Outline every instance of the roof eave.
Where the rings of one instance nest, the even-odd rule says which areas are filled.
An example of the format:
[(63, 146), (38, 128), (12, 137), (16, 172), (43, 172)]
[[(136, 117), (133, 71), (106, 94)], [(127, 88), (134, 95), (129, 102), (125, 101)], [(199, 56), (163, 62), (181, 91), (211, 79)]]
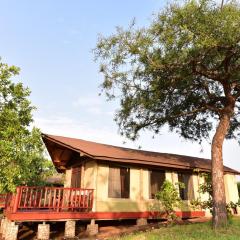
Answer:
[[(67, 148), (77, 152), (80, 154), (84, 155), (92, 159), (103, 161), (107, 161), (120, 162), (128, 162), (126, 163), (145, 165), (151, 166), (151, 165), (171, 168), (188, 169), (198, 169), (202, 171), (206, 171), (210, 173), (211, 169), (202, 167), (194, 167), (182, 164), (175, 164), (159, 162), (150, 161), (145, 159), (123, 158), (119, 158), (107, 156), (103, 156), (93, 155), (82, 150), (83, 149), (76, 148), (70, 145), (57, 140), (47, 134), (42, 133), (42, 140), (46, 139), (51, 141), (59, 145)], [(224, 173), (229, 173), (237, 175), (240, 175), (240, 172), (237, 171), (233, 169), (228, 169), (230, 170), (225, 170)], [(207, 160), (209, 159), (204, 159)]]

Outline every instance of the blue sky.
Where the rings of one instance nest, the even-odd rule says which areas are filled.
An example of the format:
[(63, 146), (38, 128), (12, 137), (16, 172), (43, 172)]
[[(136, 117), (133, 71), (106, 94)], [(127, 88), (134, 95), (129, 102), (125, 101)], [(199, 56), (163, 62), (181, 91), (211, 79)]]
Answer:
[[(115, 111), (118, 107), (117, 103), (107, 102), (103, 96), (98, 96), (102, 76), (98, 72), (98, 66), (94, 61), (92, 50), (96, 45), (98, 34), (109, 35), (114, 32), (116, 26), (127, 27), (134, 17), (140, 26), (148, 24), (153, 13), (158, 11), (165, 5), (167, 1), (147, 0), (116, 1), (104, 0), (100, 1), (60, 0), (43, 0), (39, 1), (15, 0), (0, 1), (1, 10), (0, 19), (0, 55), (5, 63), (16, 65), (21, 68), (20, 80), (32, 90), (31, 99), (37, 110), (34, 114), (35, 123), (43, 132), (74, 137), (117, 145), (122, 145), (125, 140), (119, 136), (117, 127), (113, 119)], [(141, 145), (143, 149), (204, 157), (210, 157), (210, 145), (206, 142), (201, 146), (195, 143), (187, 142), (172, 133), (168, 133), (164, 128), (161, 134), (153, 139), (148, 132), (143, 133), (137, 142), (126, 141), (125, 147), (137, 147)], [(240, 147), (235, 141), (226, 141), (224, 148), (224, 164), (234, 168), (240, 170)]]

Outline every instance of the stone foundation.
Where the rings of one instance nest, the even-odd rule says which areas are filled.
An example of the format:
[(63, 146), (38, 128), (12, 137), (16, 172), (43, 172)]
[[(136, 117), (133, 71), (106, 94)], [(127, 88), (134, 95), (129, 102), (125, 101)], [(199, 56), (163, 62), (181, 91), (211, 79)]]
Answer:
[(1, 229), (2, 237), (5, 238), (7, 233), (8, 226), (10, 221), (6, 218), (2, 219), (2, 225)]
[(88, 226), (87, 224), (87, 232), (89, 236), (93, 236), (97, 234), (98, 234), (98, 224), (95, 224), (95, 220), (91, 220), (91, 222)]
[(9, 222), (7, 226), (6, 231), (5, 240), (17, 240), (17, 238), (19, 226), (14, 223), (16, 222)]
[(0, 234), (2, 234), (2, 230), (4, 221), (4, 218), (2, 218), (1, 221), (0, 230)]
[(42, 223), (44, 224), (38, 224), (38, 228), (37, 239), (40, 240), (49, 240), (50, 234), (50, 225), (48, 224)]
[(141, 226), (149, 224), (147, 223), (147, 219), (143, 218), (140, 218), (136, 220), (136, 222), (137, 226)]
[(74, 238), (75, 236), (76, 225), (76, 221), (66, 221), (65, 226), (65, 238)]

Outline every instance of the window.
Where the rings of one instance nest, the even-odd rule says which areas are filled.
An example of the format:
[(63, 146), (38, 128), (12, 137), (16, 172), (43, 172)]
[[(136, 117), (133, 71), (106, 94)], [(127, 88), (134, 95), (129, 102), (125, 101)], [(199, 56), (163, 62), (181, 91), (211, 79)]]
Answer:
[(110, 166), (109, 169), (109, 174), (108, 183), (109, 181), (108, 188), (108, 196), (111, 198), (129, 198), (130, 180), (130, 169), (125, 167), (114, 167)]
[(184, 200), (192, 200), (194, 199), (194, 195), (193, 182), (192, 175), (190, 174), (182, 173), (178, 173), (178, 181), (182, 183), (184, 183), (185, 188), (180, 188), (179, 186), (179, 191), (181, 199)]
[(160, 190), (162, 186), (164, 181), (165, 181), (165, 171), (155, 170), (151, 170), (150, 172), (149, 170), (150, 176), (150, 193), (149, 197), (152, 199), (155, 198), (155, 194)]
[(71, 183), (71, 187), (76, 188), (80, 188), (81, 186), (81, 167), (75, 167), (77, 168), (72, 168)]

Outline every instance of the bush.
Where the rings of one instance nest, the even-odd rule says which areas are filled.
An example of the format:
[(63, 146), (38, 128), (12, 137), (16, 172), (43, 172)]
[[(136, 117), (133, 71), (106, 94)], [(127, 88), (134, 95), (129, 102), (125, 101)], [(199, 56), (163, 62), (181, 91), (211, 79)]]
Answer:
[[(209, 173), (205, 173), (201, 172), (200, 171), (199, 176), (204, 178), (204, 183), (200, 184), (199, 189), (199, 193), (202, 194), (208, 193), (208, 199), (204, 201), (200, 198), (200, 197), (195, 200), (193, 200), (192, 199), (191, 204), (193, 208), (197, 208), (204, 209), (204, 210), (209, 209), (212, 214), (213, 208), (212, 191), (212, 187), (211, 174)], [(238, 206), (240, 206), (240, 198), (239, 201), (234, 203), (232, 201), (226, 204), (226, 207), (229, 220), (232, 216), (232, 211), (235, 211)], [(239, 192), (240, 183), (238, 183), (238, 190)]]
[[(166, 180), (165, 180), (162, 186), (160, 191), (156, 193), (155, 198), (158, 202), (158, 206), (160, 211), (166, 214), (167, 216), (168, 221), (171, 221), (176, 219), (177, 217), (175, 213), (174, 208), (179, 207), (182, 205), (182, 201), (180, 197), (179, 198), (179, 193), (177, 187), (178, 186), (174, 186), (170, 181)], [(184, 187), (181, 183), (176, 184), (181, 186), (179, 187)]]

